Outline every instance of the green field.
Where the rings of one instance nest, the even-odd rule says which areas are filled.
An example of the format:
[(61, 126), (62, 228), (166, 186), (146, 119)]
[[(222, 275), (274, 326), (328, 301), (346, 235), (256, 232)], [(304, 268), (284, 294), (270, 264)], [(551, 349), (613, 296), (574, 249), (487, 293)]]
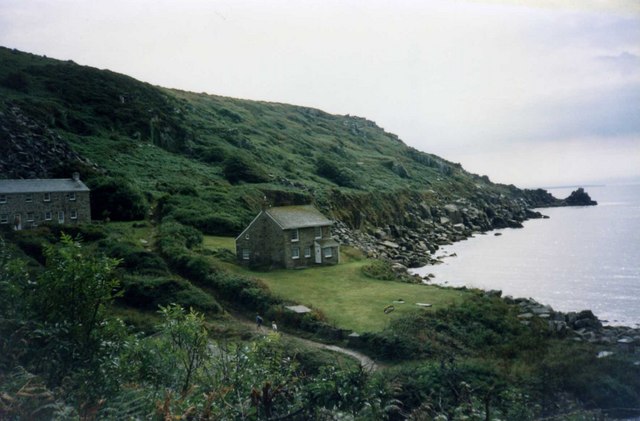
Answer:
[[(352, 249), (344, 246), (341, 255), (341, 264), (335, 266), (317, 267), (299, 270), (288, 270), (254, 271), (231, 264), (225, 264), (225, 268), (235, 272), (261, 279), (266, 283), (274, 294), (291, 301), (321, 310), (330, 322), (341, 328), (351, 329), (357, 332), (378, 331), (382, 329), (394, 318), (412, 311), (432, 311), (460, 301), (466, 292), (452, 289), (433, 286), (376, 280), (366, 277), (360, 269), (371, 261), (358, 256)], [(208, 248), (224, 248), (233, 249), (233, 238), (205, 236), (204, 245)], [(383, 310), (387, 305), (393, 305), (396, 310), (386, 315)], [(416, 303), (428, 303), (434, 306), (426, 309), (416, 306)], [(403, 299), (405, 304), (393, 303)]]

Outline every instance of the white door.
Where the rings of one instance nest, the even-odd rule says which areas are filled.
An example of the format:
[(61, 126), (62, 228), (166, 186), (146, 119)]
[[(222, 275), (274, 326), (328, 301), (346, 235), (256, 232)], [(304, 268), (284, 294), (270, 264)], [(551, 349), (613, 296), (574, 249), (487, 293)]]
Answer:
[(318, 264), (322, 263), (322, 251), (320, 245), (316, 243), (315, 246), (315, 263), (319, 263)]
[(58, 223), (63, 224), (65, 219), (64, 211), (59, 211), (58, 216)]

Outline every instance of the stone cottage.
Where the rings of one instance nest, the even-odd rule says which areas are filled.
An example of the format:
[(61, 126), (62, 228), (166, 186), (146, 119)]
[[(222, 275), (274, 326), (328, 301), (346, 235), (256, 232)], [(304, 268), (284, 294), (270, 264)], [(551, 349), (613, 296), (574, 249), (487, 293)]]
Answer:
[(240, 235), (236, 239), (236, 250), (237, 258), (240, 264), (252, 266), (278, 266), (288, 268), (296, 268), (309, 267), (315, 265), (329, 265), (339, 263), (339, 243), (331, 237), (331, 227), (334, 223), (328, 219), (314, 207), (310, 205), (298, 206), (273, 207), (261, 211)]
[(90, 190), (80, 179), (78, 173), (74, 173), (71, 179), (18, 179), (0, 180), (0, 227), (7, 226), (15, 230), (31, 228), (44, 223), (74, 224), (91, 222), (90, 199)]

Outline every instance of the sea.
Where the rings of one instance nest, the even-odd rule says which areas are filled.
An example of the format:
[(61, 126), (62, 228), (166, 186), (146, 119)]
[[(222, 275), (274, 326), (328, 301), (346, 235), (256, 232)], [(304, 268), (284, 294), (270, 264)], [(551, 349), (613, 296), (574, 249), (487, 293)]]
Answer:
[[(598, 202), (597, 206), (546, 208), (536, 209), (550, 218), (527, 220), (522, 229), (502, 229), (476, 235), (464, 241), (441, 247), (435, 254), (443, 263), (411, 270), (423, 276), (430, 274), (436, 275), (429, 283), (458, 287), (463, 286), (488, 290), (501, 290), (503, 295), (530, 298), (564, 312), (590, 309), (604, 324), (640, 327), (640, 184), (584, 187), (592, 199)], [(546, 189), (557, 198), (566, 198), (575, 188)]]

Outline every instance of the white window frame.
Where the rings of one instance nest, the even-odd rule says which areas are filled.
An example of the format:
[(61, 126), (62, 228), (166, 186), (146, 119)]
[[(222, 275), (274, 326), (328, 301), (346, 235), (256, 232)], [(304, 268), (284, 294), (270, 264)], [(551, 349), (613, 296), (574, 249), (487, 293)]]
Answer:
[(315, 234), (315, 239), (321, 239), (322, 237), (322, 227), (315, 227), (315, 231), (314, 236)]
[(76, 196), (75, 192), (69, 192), (69, 201), (76, 201)]
[(325, 258), (329, 258), (333, 257), (333, 252), (331, 247), (328, 247), (323, 249), (323, 257)]
[(52, 212), (50, 211), (45, 211), (44, 216), (44, 220), (47, 221), (51, 221), (52, 219)]
[(244, 248), (242, 250), (242, 259), (245, 260), (250, 260), (250, 249)]
[(47, 192), (43, 193), (43, 201), (46, 202), (50, 202), (51, 200), (51, 193)]
[(299, 247), (292, 247), (292, 259), (299, 259), (300, 257), (300, 251)]
[(70, 213), (70, 219), (75, 220), (78, 218), (77, 211), (78, 210), (71, 210)]
[(310, 258), (311, 256), (311, 247), (306, 247), (304, 251), (304, 257), (306, 258)]
[(31, 222), (35, 221), (35, 216), (34, 212), (27, 212), (27, 219), (26, 217), (27, 222)]
[(5, 194), (0, 194), (0, 203), (7, 203), (7, 195)]
[(298, 242), (299, 240), (299, 231), (298, 229), (294, 229), (292, 230), (291, 231), (291, 242)]
[(58, 211), (58, 223), (64, 223), (65, 221), (65, 215), (64, 211)]
[(0, 224), (8, 224), (9, 220), (9, 215), (7, 214), (1, 214), (0, 217)]
[(33, 200), (33, 194), (31, 193), (26, 193), (25, 196), (25, 202), (32, 202)]

